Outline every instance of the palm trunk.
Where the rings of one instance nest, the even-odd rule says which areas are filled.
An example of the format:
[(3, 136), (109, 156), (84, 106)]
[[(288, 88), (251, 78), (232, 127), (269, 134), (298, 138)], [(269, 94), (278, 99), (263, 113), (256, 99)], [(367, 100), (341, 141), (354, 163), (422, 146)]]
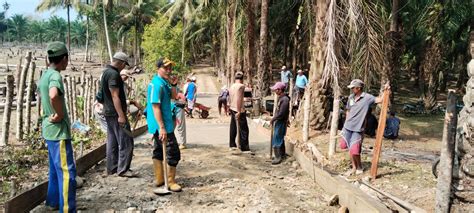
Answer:
[(247, 2), (245, 6), (245, 11), (247, 20), (246, 35), (247, 36), (246, 43), (245, 61), (244, 68), (246, 77), (247, 75), (248, 82), (251, 86), (252, 85), (252, 81), (253, 73), (252, 69), (255, 67), (256, 62), (255, 57), (256, 59), (255, 52), (256, 54), (255, 37), (255, 13), (256, 1), (254, 0), (247, 0)]
[[(68, 26), (67, 39), (68, 51), (71, 52), (70, 39), (70, 30), (71, 32), (70, 23), (70, 5), (71, 4), (67, 3), (67, 16)], [(70, 61), (72, 57), (69, 57)]]
[(112, 52), (110, 41), (108, 30), (107, 19), (106, 20), (106, 15), (105, 4), (102, 8), (104, 25), (105, 30), (105, 34), (106, 38), (108, 51), (110, 60), (111, 63), (113, 61)]
[[(392, 87), (392, 91), (395, 92), (398, 90), (398, 81), (400, 69), (400, 57), (403, 51), (401, 41), (401, 34), (399, 30), (398, 31), (399, 25), (399, 0), (392, 0), (391, 17), (391, 23), (389, 32), (387, 34), (387, 39), (388, 37), (386, 56), (388, 62), (384, 68), (384, 72), (382, 74), (382, 80), (381, 85), (383, 85), (389, 81)], [(391, 95), (392, 102), (394, 98), (394, 92)]]
[(186, 30), (187, 24), (186, 18), (185, 20), (183, 17), (183, 30), (181, 51), (181, 64), (185, 65), (185, 49), (186, 47), (185, 42), (186, 34), (187, 28)]
[(268, 87), (269, 75), (271, 71), (269, 68), (268, 44), (268, 38), (269, 34), (268, 29), (268, 18), (269, 0), (262, 0), (261, 6), (260, 41), (260, 47), (258, 59), (258, 69), (257, 74), (258, 80), (256, 92), (256, 97), (262, 99), (266, 94)]
[[(86, 21), (86, 39), (85, 50), (85, 54), (84, 61), (86, 62), (90, 61), (88, 60), (89, 46), (89, 16), (87, 16)], [(88, 4), (88, 0), (87, 1), (86, 3)]]
[(227, 21), (226, 25), (227, 33), (227, 49), (226, 72), (228, 85), (232, 84), (234, 81), (234, 75), (233, 77), (235, 63), (234, 65), (235, 58), (234, 37), (234, 27), (236, 7), (236, 3), (235, 0), (231, 0), (233, 1), (230, 1), (227, 10)]

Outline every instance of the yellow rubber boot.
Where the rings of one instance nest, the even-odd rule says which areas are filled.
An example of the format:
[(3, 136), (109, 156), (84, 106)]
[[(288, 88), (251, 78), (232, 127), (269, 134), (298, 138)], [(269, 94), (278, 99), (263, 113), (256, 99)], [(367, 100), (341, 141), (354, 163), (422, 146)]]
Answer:
[(169, 186), (169, 190), (174, 192), (178, 192), (182, 191), (182, 190), (181, 186), (176, 183), (175, 179), (176, 171), (176, 167), (169, 166), (168, 181)]
[(164, 176), (163, 165), (162, 161), (155, 159), (153, 159), (153, 164), (154, 168), (155, 178), (156, 186), (159, 187), (163, 185), (164, 185)]

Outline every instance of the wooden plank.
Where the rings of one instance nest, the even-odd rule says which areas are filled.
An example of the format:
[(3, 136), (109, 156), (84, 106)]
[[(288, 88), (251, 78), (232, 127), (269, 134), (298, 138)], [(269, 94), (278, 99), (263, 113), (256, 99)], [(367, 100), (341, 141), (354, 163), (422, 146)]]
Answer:
[(93, 166), (98, 162), (106, 157), (106, 143), (104, 143), (104, 144), (93, 150), (82, 157), (76, 160), (76, 168), (77, 174), (78, 176), (82, 176), (87, 170)]
[(384, 90), (382, 98), (383, 99), (382, 104), (382, 108), (380, 113), (378, 129), (377, 130), (375, 145), (374, 152), (371, 165), (371, 171), (370, 169), (372, 180), (375, 180), (377, 175), (378, 165), (381, 150), (382, 146), (382, 141), (385, 128), (386, 124), (387, 113), (389, 100), (389, 90)]

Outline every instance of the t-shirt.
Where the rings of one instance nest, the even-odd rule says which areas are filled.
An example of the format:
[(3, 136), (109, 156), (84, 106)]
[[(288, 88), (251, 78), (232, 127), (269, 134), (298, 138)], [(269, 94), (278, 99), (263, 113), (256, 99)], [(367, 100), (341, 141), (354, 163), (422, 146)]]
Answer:
[(154, 115), (152, 104), (160, 104), (160, 108), (162, 113), (162, 118), (165, 126), (164, 128), (168, 134), (174, 132), (174, 123), (172, 114), (171, 103), (171, 87), (169, 83), (158, 75), (155, 75), (152, 80), (147, 89), (147, 103), (146, 107), (147, 115), (148, 132), (152, 134), (159, 133), (160, 127)]
[(298, 75), (296, 79), (295, 85), (299, 88), (304, 89), (306, 86), (308, 82), (308, 81), (305, 75)]
[(237, 105), (239, 93), (241, 95), (240, 100), (242, 104), (242, 108), (241, 108), (240, 112), (245, 112), (244, 104), (243, 101), (244, 95), (245, 85), (241, 83), (234, 83), (229, 89), (229, 95), (230, 109), (234, 111), (234, 112), (238, 112)]
[(401, 123), (399, 119), (400, 118), (394, 117), (389, 117), (386, 121), (386, 126), (384, 132), (384, 136), (387, 137), (394, 136), (392, 137), (397, 137), (399, 133), (400, 123)]
[(281, 82), (285, 83), (285, 84), (289, 82), (289, 80), (292, 76), (292, 72), (291, 74), (290, 70), (285, 70), (287, 71), (281, 71)]
[(194, 82), (190, 82), (187, 87), (187, 91), (185, 91), (186, 93), (186, 98), (189, 100), (194, 100), (196, 89), (196, 84)]
[[(70, 121), (67, 110), (65, 102), (65, 98), (64, 94), (65, 92), (62, 77), (59, 72), (53, 69), (49, 68), (42, 75), (39, 81), (38, 87), (41, 98), (42, 112), (42, 133), (43, 137), (47, 140), (64, 140), (71, 139)], [(54, 123), (50, 122), (49, 118), (52, 114), (56, 113), (53, 108), (51, 104), (49, 93), (49, 89), (55, 87), (59, 90), (60, 95), (60, 99), (62, 103), (62, 109), (64, 114), (64, 118), (60, 122)]]
[(278, 101), (277, 110), (273, 118), (271, 119), (274, 121), (282, 121), (286, 122), (288, 120), (289, 116), (289, 105), (290, 99), (287, 95), (283, 95), (285, 96), (279, 97)]
[(219, 95), (218, 99), (222, 101), (227, 101), (228, 97), (229, 97), (229, 93), (228, 89), (224, 89), (224, 91), (223, 89)]
[(356, 95), (352, 94), (349, 96), (346, 108), (349, 112), (348, 116), (344, 125), (344, 128), (351, 131), (358, 132), (364, 132), (364, 127), (363, 127), (366, 116), (369, 109), (371, 105), (375, 103), (375, 97), (369, 94), (364, 92), (360, 96), (356, 101), (355, 96)]
[(119, 89), (119, 97), (123, 111), (127, 113), (126, 94), (125, 96), (124, 83), (119, 72), (116, 68), (110, 65), (107, 65), (103, 72), (101, 80), (101, 89), (103, 98), (104, 112), (104, 116), (119, 116), (115, 109), (111, 93), (110, 88), (115, 88)]

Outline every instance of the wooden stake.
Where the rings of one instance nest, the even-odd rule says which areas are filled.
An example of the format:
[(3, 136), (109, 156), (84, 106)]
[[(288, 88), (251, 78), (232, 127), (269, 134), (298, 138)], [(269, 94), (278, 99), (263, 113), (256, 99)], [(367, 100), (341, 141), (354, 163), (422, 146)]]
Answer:
[(65, 103), (67, 110), (67, 112), (71, 112), (71, 107), (69, 92), (70, 92), (69, 88), (70, 80), (69, 76), (65, 76), (61, 79), (63, 79), (63, 81), (65, 92), (64, 90)]
[(76, 81), (76, 77), (74, 75), (72, 78), (71, 88), (72, 94), (71, 92), (72, 98), (71, 97), (72, 103), (72, 112), (73, 122), (77, 120), (79, 120), (79, 118), (77, 110), (77, 90), (76, 85), (77, 85)]
[(375, 180), (377, 175), (378, 164), (382, 145), (383, 134), (385, 129), (388, 108), (389, 98), (389, 90), (384, 90), (382, 98), (383, 99), (382, 104), (382, 109), (380, 113), (378, 129), (377, 130), (374, 152), (371, 165), (371, 174), (372, 180)]
[(330, 136), (329, 147), (328, 156), (331, 157), (335, 154), (337, 141), (338, 122), (339, 120), (339, 111), (340, 93), (339, 88), (336, 84), (333, 89), (333, 93), (334, 97), (332, 113), (331, 120)]
[(26, 134), (28, 134), (30, 133), (31, 121), (31, 104), (33, 97), (34, 92), (33, 89), (35, 83), (34, 82), (34, 75), (36, 67), (36, 65), (34, 61), (33, 60), (30, 64), (31, 70), (28, 74), (28, 85), (26, 101), (27, 105), (26, 107), (26, 111), (25, 128)]
[[(42, 108), (41, 103), (41, 95), (38, 91), (36, 94), (37, 100), (37, 126), (35, 127), (40, 128), (42, 124), (40, 123), (42, 122), (41, 119), (42, 111), (41, 113)], [(41, 79), (43, 71), (44, 70), (40, 69), (39, 78), (37, 79)]]
[(447, 108), (445, 118), (442, 141), (441, 145), (442, 144), (440, 156), (440, 160), (438, 168), (439, 173), (438, 176), (436, 194), (436, 203), (435, 212), (440, 213), (446, 213), (450, 212), (451, 196), (452, 180), (453, 166), (455, 145), (456, 131), (457, 122), (456, 101), (456, 96), (454, 90), (448, 90)]
[(11, 114), (11, 110), (12, 106), (14, 89), (14, 80), (15, 80), (13, 75), (7, 75), (6, 80), (7, 85), (6, 100), (6, 104), (4, 110), (2, 126), (2, 132), (0, 140), (0, 146), (6, 146), (8, 143)]
[(28, 52), (25, 58), (25, 65), (22, 70), (20, 77), (20, 80), (17, 95), (17, 109), (16, 107), (17, 113), (17, 119), (16, 138), (18, 140), (22, 140), (23, 138), (23, 107), (20, 106), (23, 104), (26, 76), (28, 71), (32, 56), (32, 51)]
[(16, 91), (18, 91), (20, 79), (22, 68), (22, 63), (23, 57), (20, 57), (20, 60), (16, 67), (15, 76), (15, 85), (14, 85), (16, 89)]

